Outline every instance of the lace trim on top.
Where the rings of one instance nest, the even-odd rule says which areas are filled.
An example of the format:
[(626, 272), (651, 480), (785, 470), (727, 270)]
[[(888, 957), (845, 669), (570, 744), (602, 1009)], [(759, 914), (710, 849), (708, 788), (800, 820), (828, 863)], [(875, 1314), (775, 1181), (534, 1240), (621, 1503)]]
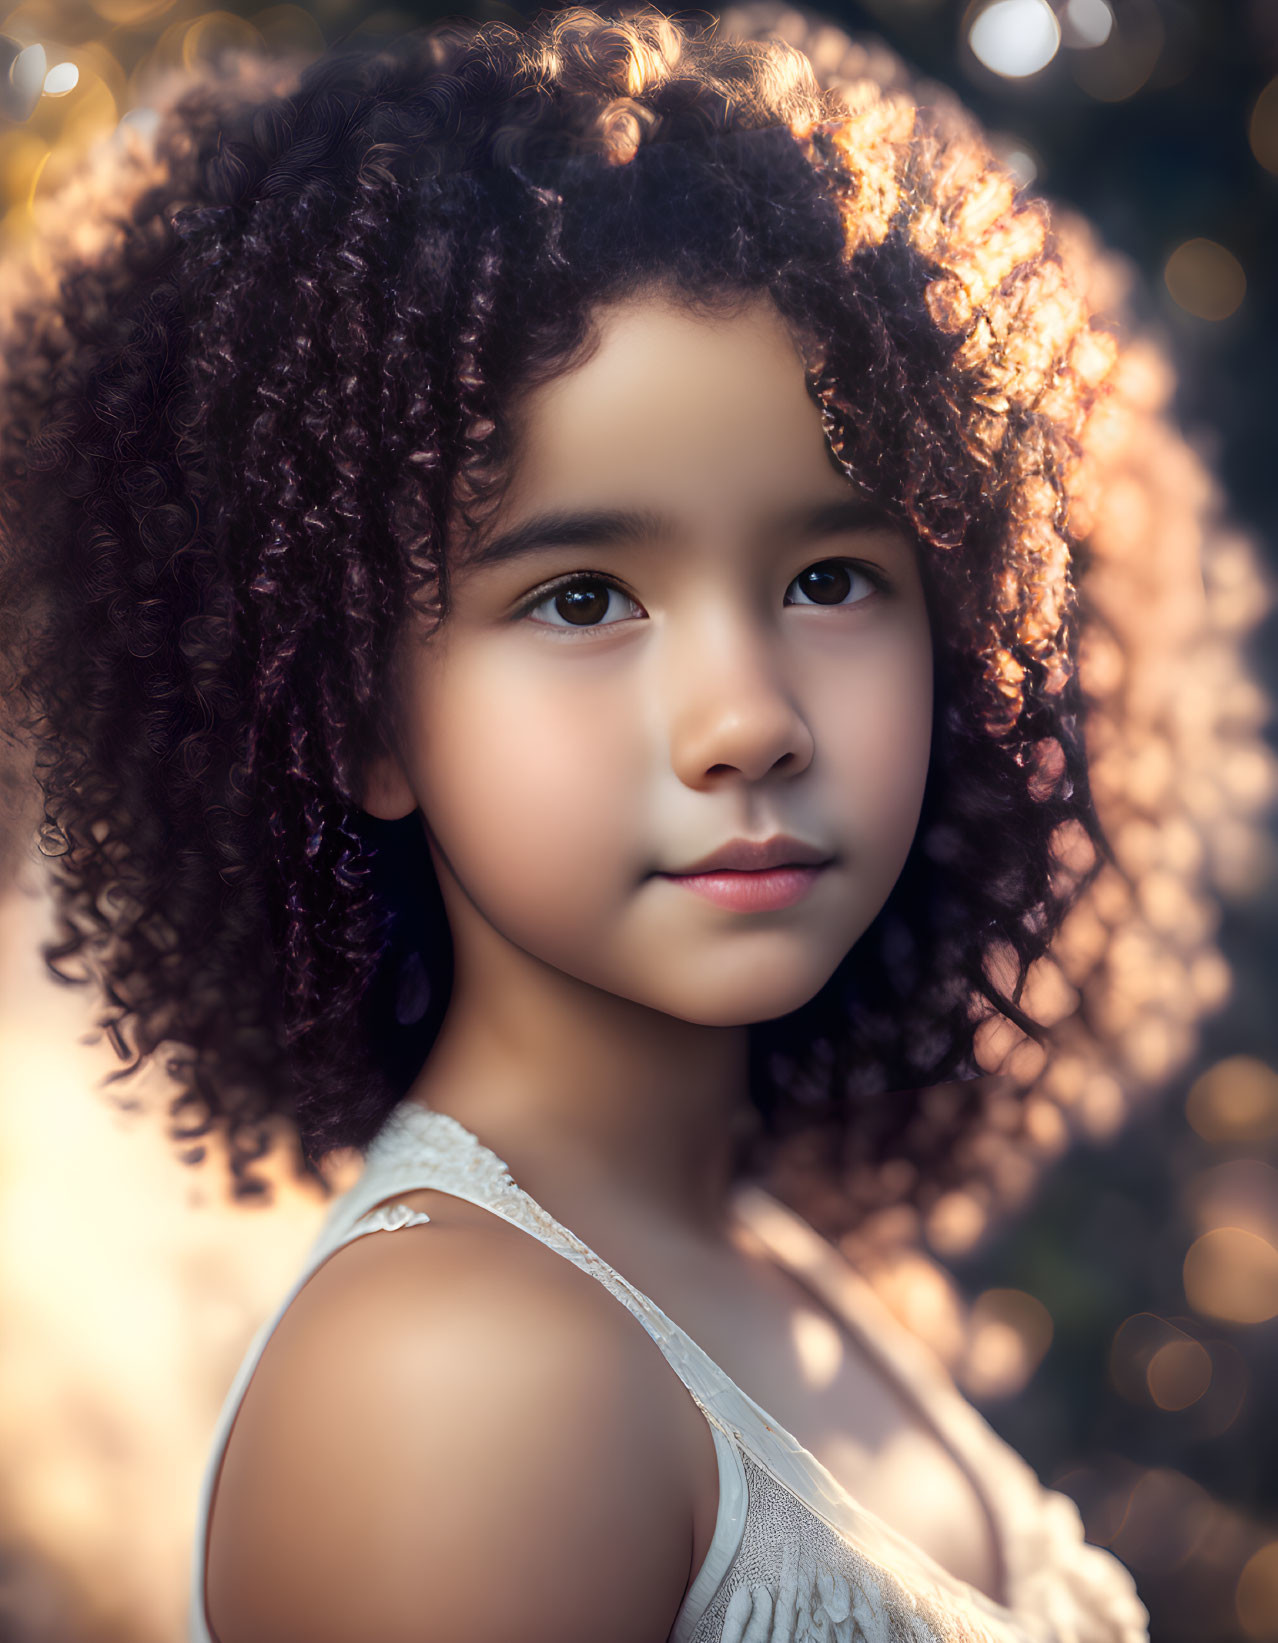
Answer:
[(317, 1267), (346, 1242), (371, 1232), (428, 1223), (430, 1216), (389, 1200), (418, 1188), (437, 1188), (492, 1210), (590, 1273), (639, 1319), (707, 1417), (719, 1461), (720, 1501), (712, 1543), (679, 1608), (670, 1643), (1148, 1643), (1147, 1618), (1129, 1574), (1112, 1555), (1084, 1543), (1080, 1516), (1068, 1497), (1042, 1489), (1031, 1470), (964, 1401), (923, 1347), (891, 1317), (849, 1266), (801, 1218), (757, 1188), (742, 1188), (741, 1207), (765, 1245), (787, 1230), (779, 1262), (826, 1294), (832, 1309), (917, 1401), (956, 1455), (984, 1478), (1002, 1538), (1008, 1601), (1006, 1608), (952, 1575), (903, 1535), (855, 1501), (821, 1463), (733, 1382), (666, 1314), (517, 1186), (504, 1162), (455, 1119), (406, 1101), (394, 1110), (366, 1153), (364, 1172), (331, 1208), (295, 1283), (254, 1337), (224, 1402), (199, 1494), (190, 1612), (190, 1643), (211, 1643), (203, 1602), (209, 1508), (225, 1444), (240, 1402), (272, 1331)]
[[(872, 1565), (902, 1583), (908, 1605), (944, 1613), (957, 1603), (971, 1614), (970, 1638), (1015, 1639), (1020, 1643), (1147, 1643), (1147, 1615), (1128, 1573), (1110, 1553), (1085, 1544), (1079, 1511), (1066, 1496), (1043, 1489), (1032, 1471), (960, 1396), (922, 1347), (886, 1310), (848, 1267), (848, 1284), (893, 1348), (875, 1347), (868, 1330), (858, 1329), (888, 1368), (914, 1395), (972, 1470), (987, 1479), (1006, 1565), (1007, 1605), (1000, 1604), (943, 1568), (930, 1555), (853, 1498), (822, 1463), (753, 1401), (673, 1320), (518, 1186), (504, 1161), (453, 1117), (407, 1100), (394, 1109), (366, 1154), (365, 1173), (329, 1216), (316, 1247), (336, 1246), (360, 1219), (360, 1208), (414, 1187), (433, 1186), (487, 1207), (535, 1236), (596, 1278), (641, 1321), (711, 1423)], [(834, 1255), (806, 1222), (758, 1189), (749, 1189), (746, 1201), (784, 1217)], [(835, 1310), (847, 1318), (849, 1297)]]
[(411, 1210), (404, 1204), (380, 1205), (359, 1218), (352, 1226), (344, 1241), (348, 1242), (365, 1233), (384, 1230), (394, 1231), (413, 1225), (430, 1224), (431, 1218), (427, 1213)]

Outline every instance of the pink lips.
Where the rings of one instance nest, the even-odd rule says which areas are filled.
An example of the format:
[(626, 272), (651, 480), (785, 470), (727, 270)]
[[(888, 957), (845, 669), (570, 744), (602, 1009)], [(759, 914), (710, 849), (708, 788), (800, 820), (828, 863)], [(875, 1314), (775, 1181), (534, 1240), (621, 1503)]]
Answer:
[(787, 835), (778, 835), (763, 841), (736, 839), (691, 864), (688, 871), (667, 873), (662, 875), (719, 905), (741, 911), (773, 911), (792, 905), (805, 895), (832, 859), (813, 846)]
[(786, 866), (760, 871), (737, 871), (723, 870), (707, 873), (665, 876), (717, 905), (741, 911), (774, 911), (793, 905), (804, 896), (825, 869), (819, 866)]

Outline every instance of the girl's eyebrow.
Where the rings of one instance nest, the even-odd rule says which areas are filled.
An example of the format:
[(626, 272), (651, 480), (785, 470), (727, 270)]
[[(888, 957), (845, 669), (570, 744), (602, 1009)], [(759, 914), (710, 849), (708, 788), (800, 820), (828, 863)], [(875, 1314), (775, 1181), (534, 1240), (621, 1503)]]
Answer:
[(650, 510), (552, 510), (538, 514), (498, 535), (466, 556), (466, 570), (490, 568), (545, 549), (555, 547), (614, 546), (672, 534), (672, 523)]
[[(475, 548), (464, 560), (465, 570), (489, 569), (546, 549), (568, 547), (608, 547), (673, 536), (676, 532), (674, 521), (650, 510), (552, 510), (537, 514)], [(885, 513), (869, 498), (853, 496), (794, 510), (778, 519), (779, 528), (801, 537), (814, 537), (885, 524)]]

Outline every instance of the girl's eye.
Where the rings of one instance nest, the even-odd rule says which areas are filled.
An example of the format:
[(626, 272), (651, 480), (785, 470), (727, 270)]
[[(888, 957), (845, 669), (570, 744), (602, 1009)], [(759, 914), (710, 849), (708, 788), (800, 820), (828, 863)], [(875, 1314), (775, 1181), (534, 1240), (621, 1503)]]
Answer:
[(585, 628), (611, 625), (640, 611), (636, 602), (614, 585), (595, 578), (580, 577), (561, 584), (524, 609), (523, 614), (545, 625), (558, 628)]
[[(578, 575), (563, 581), (524, 606), (518, 615), (560, 631), (606, 627), (644, 613), (636, 601), (619, 587), (597, 576)], [(791, 582), (786, 593), (785, 604), (843, 606), (860, 604), (885, 586), (885, 580), (869, 569), (846, 560), (830, 559), (810, 566)]]
[(787, 590), (786, 603), (834, 606), (860, 603), (884, 584), (867, 569), (845, 560), (832, 559), (815, 563), (797, 576)]

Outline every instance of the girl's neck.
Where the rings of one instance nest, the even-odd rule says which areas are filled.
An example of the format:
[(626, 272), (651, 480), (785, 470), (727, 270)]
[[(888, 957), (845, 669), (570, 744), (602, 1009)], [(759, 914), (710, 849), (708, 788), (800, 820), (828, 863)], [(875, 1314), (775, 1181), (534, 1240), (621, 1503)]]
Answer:
[(584, 983), (508, 949), (496, 974), (493, 952), (484, 956), (482, 989), (475, 983), (476, 967), (459, 961), (442, 1030), (409, 1095), (421, 1104), (454, 1117), (506, 1160), (516, 1179), (548, 1208), (568, 1210), (584, 1196), (611, 1204), (619, 1215), (663, 1225), (672, 1233), (718, 1242), (725, 1238), (736, 1134), (748, 1117), (747, 1027), (713, 1027), (682, 1021)]

